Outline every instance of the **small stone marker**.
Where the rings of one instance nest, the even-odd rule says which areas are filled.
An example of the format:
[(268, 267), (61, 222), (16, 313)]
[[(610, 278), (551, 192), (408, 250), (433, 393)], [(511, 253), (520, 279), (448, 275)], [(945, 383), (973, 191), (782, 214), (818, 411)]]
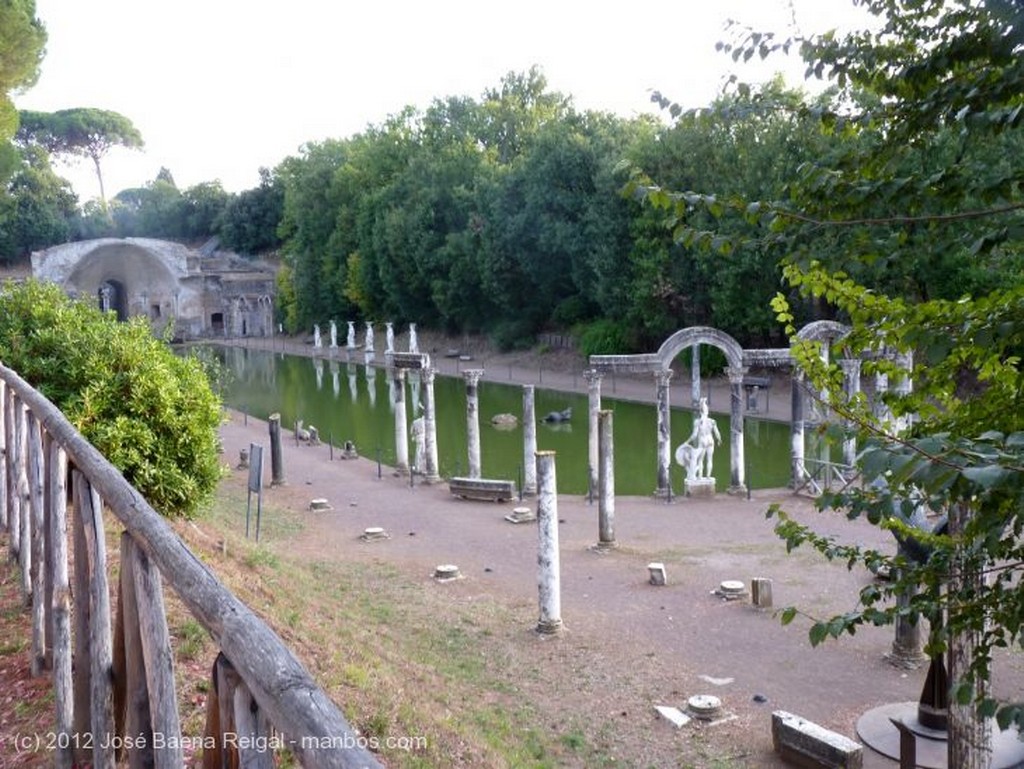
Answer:
[(721, 713), (722, 702), (719, 698), (712, 695), (701, 694), (690, 697), (687, 702), (687, 710), (692, 717), (702, 720), (709, 721), (715, 720)]
[(753, 605), (759, 608), (772, 608), (772, 580), (767, 578), (758, 577), (751, 580), (751, 596)]
[(647, 565), (649, 572), (649, 584), (657, 586), (665, 586), (667, 583), (667, 578), (664, 564), (660, 562), (652, 562)]
[(390, 538), (390, 535), (381, 527), (367, 527), (364, 531), (360, 538), (365, 541), (372, 541), (385, 540)]
[(331, 506), (326, 498), (315, 498), (310, 501), (309, 508), (312, 511), (323, 511), (332, 510)]
[(505, 516), (505, 520), (514, 524), (524, 523), (536, 521), (536, 515), (533, 509), (525, 506), (514, 508), (511, 514)]
[(726, 580), (721, 582), (719, 588), (712, 592), (728, 600), (737, 600), (747, 594), (745, 582), (736, 580)]
[(774, 711), (772, 715), (772, 734), (775, 751), (785, 760), (809, 767), (840, 767), (846, 769), (860, 769), (863, 765), (863, 749), (860, 744), (846, 737), (786, 711)]
[(462, 576), (458, 566), (453, 564), (443, 564), (435, 567), (434, 577), (437, 582), (444, 582), (460, 579)]
[(692, 719), (676, 707), (668, 706), (656, 705), (655, 710), (664, 718), (677, 728), (680, 728), (688, 723)]

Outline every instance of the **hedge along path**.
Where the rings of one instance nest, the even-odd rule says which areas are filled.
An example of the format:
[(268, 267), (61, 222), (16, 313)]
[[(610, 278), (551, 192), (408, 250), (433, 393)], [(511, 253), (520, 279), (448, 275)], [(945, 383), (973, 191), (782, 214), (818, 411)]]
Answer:
[[(203, 736), (204, 764), (222, 760), (219, 748), (247, 742), (250, 746), (268, 742), (270, 724), (304, 767), (349, 769), (380, 766), (338, 709), (279, 637), (193, 554), (135, 488), (72, 426), (60, 411), (13, 370), (0, 364), (0, 460), (0, 526), (10, 532), (12, 553), (21, 566), (22, 590), (33, 617), (31, 664), (33, 672), (53, 671), (56, 711), (55, 766), (64, 767), (89, 760), (96, 767), (113, 766), (125, 737), (148, 733), (161, 739), (138, 740), (126, 753), (131, 767), (151, 759), (154, 766), (182, 766), (182, 744), (174, 685), (169, 633), (163, 608), (161, 582), (167, 582), (221, 650), (213, 675), (217, 697), (209, 698), (207, 723), (219, 728)], [(112, 629), (102, 514), (104, 503), (124, 527), (118, 615)], [(68, 569), (67, 467), (70, 462), (73, 500), (74, 587)], [(272, 752), (246, 749), (243, 743), (240, 758), (244, 765), (271, 766)], [(244, 727), (237, 740), (223, 738), (228, 729)]]

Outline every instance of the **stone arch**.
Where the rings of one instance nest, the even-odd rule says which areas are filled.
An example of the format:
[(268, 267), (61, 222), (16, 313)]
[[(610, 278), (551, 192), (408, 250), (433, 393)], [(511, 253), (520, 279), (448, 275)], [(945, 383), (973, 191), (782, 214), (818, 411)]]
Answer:
[(698, 344), (706, 344), (714, 346), (721, 350), (725, 355), (730, 369), (737, 371), (743, 369), (743, 349), (735, 339), (725, 332), (712, 327), (695, 326), (679, 330), (666, 339), (659, 348), (657, 356), (663, 369), (668, 370), (676, 356), (688, 347)]
[(845, 336), (850, 332), (850, 327), (835, 321), (825, 320), (819, 320), (807, 324), (800, 329), (797, 334), (797, 338), (802, 340), (823, 341), (832, 342)]

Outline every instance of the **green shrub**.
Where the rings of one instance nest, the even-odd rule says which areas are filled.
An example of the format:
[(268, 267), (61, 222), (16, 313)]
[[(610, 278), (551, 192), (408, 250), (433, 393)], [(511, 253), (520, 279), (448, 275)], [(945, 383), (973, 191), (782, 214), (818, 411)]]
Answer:
[(584, 356), (607, 354), (623, 354), (631, 352), (631, 334), (628, 328), (621, 323), (610, 319), (601, 319), (583, 326), (577, 335), (579, 340), (579, 349)]
[(505, 352), (512, 350), (523, 350), (530, 349), (536, 341), (533, 325), (525, 320), (504, 321), (496, 326), (491, 333), (491, 340), (500, 351)]
[(155, 509), (166, 515), (191, 517), (214, 490), (221, 475), (218, 446), (221, 405), (202, 366), (195, 358), (176, 356), (169, 346), (154, 337), (144, 317), (122, 323), (88, 303), (69, 299), (58, 286), (34, 281), (5, 284), (0, 292), (0, 359), (50, 399), (91, 443), (111, 461)]

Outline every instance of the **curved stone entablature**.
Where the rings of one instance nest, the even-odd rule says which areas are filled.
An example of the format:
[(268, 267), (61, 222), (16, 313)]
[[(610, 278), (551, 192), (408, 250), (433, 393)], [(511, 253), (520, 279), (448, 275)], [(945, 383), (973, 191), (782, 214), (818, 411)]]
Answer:
[(851, 331), (850, 327), (836, 321), (826, 320), (819, 320), (807, 324), (800, 329), (797, 333), (797, 338), (801, 340), (823, 341), (832, 342), (845, 336)]
[(236, 258), (204, 257), (200, 252), (179, 243), (147, 238), (104, 238), (59, 245), (31, 255), (33, 276), (37, 279), (58, 284), (71, 296), (96, 302), (101, 309), (114, 311), (121, 320), (140, 315), (147, 317), (157, 333), (173, 322), (176, 336), (183, 339), (219, 336), (265, 336), (273, 333), (274, 274)]
[(711, 327), (693, 326), (675, 332), (662, 343), (657, 354), (662, 363), (663, 369), (668, 369), (677, 355), (685, 349), (696, 344), (707, 344), (718, 348), (725, 354), (728, 364), (731, 369), (737, 370), (743, 368), (743, 350), (739, 343), (730, 335), (718, 329)]

